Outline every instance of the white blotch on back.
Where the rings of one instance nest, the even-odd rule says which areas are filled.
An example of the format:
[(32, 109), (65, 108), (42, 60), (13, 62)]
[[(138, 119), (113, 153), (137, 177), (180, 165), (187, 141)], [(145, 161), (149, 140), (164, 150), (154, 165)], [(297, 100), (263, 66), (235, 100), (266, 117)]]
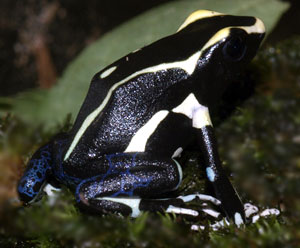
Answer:
[(132, 138), (128, 146), (124, 152), (144, 152), (146, 144), (150, 136), (153, 134), (157, 127), (161, 122), (168, 115), (169, 111), (165, 110), (161, 110), (154, 115), (152, 117), (144, 126), (140, 128)]
[(121, 203), (125, 205), (126, 205), (132, 209), (131, 217), (133, 217), (135, 218), (139, 216), (141, 212), (139, 208), (139, 207), (141, 200), (140, 198), (132, 198), (110, 197), (104, 197), (100, 198), (95, 198), (98, 200), (106, 200), (114, 202)]
[(172, 111), (176, 113), (180, 113), (185, 115), (193, 121), (193, 127), (197, 128), (201, 128), (205, 126), (212, 125), (210, 118), (208, 109), (207, 107), (200, 104), (193, 93), (192, 93), (188, 95), (188, 96), (179, 106), (175, 107)]
[(115, 71), (117, 67), (115, 66), (109, 68), (108, 69), (101, 73), (100, 78), (102, 79), (108, 76), (114, 71)]

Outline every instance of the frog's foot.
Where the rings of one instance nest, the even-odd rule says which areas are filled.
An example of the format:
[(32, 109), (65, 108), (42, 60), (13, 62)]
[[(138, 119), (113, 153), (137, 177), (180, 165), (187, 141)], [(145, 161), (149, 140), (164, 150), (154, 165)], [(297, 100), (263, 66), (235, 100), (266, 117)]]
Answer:
[(172, 205), (169, 206), (166, 210), (166, 212), (171, 213), (189, 215), (197, 216), (199, 215), (199, 211), (203, 212), (208, 215), (214, 218), (219, 218), (222, 214), (214, 209), (210, 208), (209, 209), (209, 204), (212, 204), (218, 206), (222, 203), (217, 199), (209, 195), (201, 194), (189, 194), (191, 195), (181, 196), (177, 197), (176, 199), (182, 200), (183, 203), (191, 202), (195, 200), (200, 200), (201, 202), (201, 208), (196, 210), (183, 208), (179, 208)]
[[(209, 204), (215, 205), (217, 206), (221, 204), (219, 200), (211, 196), (202, 194), (190, 194), (192, 195), (180, 196), (176, 198), (154, 199), (142, 199), (140, 205), (140, 209), (143, 211), (149, 211), (153, 212), (157, 211), (159, 212), (174, 213), (178, 215), (184, 215), (195, 216), (195, 217), (200, 215), (200, 212), (204, 213), (209, 216), (214, 218), (218, 218), (222, 214), (211, 208), (209, 208)], [(191, 202), (196, 200), (200, 201), (195, 209), (187, 208), (186, 203)]]
[(265, 218), (271, 216), (276, 216), (280, 215), (280, 210), (279, 210), (275, 208), (267, 208), (263, 210), (259, 210), (256, 206), (249, 203), (245, 203), (244, 206), (246, 218), (250, 220), (250, 223), (254, 223), (258, 221), (261, 218)]
[[(280, 213), (279, 209), (273, 208), (261, 210), (256, 206), (249, 203), (245, 203), (244, 206), (245, 215), (247, 219), (249, 224), (251, 224), (257, 222), (260, 218), (264, 218), (272, 216), (278, 216)], [(210, 227), (211, 229), (216, 231), (217, 230), (227, 227), (231, 224), (228, 220), (228, 219), (225, 218), (220, 221), (217, 221), (211, 224)], [(204, 230), (206, 226), (202, 225), (193, 225), (192, 224), (191, 229), (195, 231)]]

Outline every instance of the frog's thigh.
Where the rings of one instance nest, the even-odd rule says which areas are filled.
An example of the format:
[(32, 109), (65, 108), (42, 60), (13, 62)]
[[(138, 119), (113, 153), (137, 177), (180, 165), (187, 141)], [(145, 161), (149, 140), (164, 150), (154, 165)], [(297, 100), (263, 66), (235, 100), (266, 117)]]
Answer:
[(177, 188), (180, 182), (181, 178), (180, 166), (173, 159), (165, 158), (152, 158), (154, 157), (143, 153), (125, 153), (123, 154), (119, 154), (106, 156), (109, 164), (109, 168), (106, 174), (102, 174), (89, 179), (84, 180), (77, 186), (76, 194), (78, 202), (97, 211), (104, 212), (120, 212), (124, 214), (132, 211), (132, 205), (139, 205), (140, 197), (148, 197), (158, 195), (162, 193), (174, 190)]

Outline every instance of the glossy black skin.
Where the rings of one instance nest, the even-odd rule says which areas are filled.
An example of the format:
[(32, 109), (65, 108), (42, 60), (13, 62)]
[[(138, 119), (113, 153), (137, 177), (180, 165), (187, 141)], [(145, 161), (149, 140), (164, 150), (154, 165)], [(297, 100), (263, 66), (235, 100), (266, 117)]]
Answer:
[[(204, 52), (198, 61), (194, 73), (190, 75), (180, 68), (172, 69), (139, 75), (118, 87), (114, 91), (105, 107), (86, 130), (68, 159), (64, 161), (64, 156), (86, 117), (100, 105), (110, 88), (116, 83), (137, 71), (159, 64), (185, 60), (201, 49), (206, 42), (221, 28), (232, 26), (252, 25), (256, 20), (251, 17), (219, 16), (200, 20), (191, 24), (179, 32), (158, 41), (136, 52), (122, 58), (95, 75), (92, 80), (87, 96), (82, 106), (72, 129), (69, 133), (59, 135), (37, 151), (33, 156), (24, 175), (19, 182), (18, 190), (22, 201), (29, 202), (36, 198), (46, 182), (56, 181), (69, 187), (74, 190), (78, 204), (91, 211), (102, 212), (120, 212), (128, 215), (131, 211), (130, 207), (120, 203), (96, 199), (98, 197), (104, 197), (137, 196), (143, 198), (150, 198), (157, 197), (163, 193), (174, 191), (180, 182), (178, 168), (172, 157), (175, 150), (179, 147), (185, 148), (189, 143), (197, 141), (198, 148), (206, 159), (204, 167), (213, 169), (217, 179), (213, 184), (217, 198), (221, 200), (223, 208), (227, 216), (232, 218), (237, 211), (244, 218), (243, 207), (234, 190), (222, 169), (218, 156), (216, 143), (212, 126), (208, 125), (200, 129), (193, 128), (191, 119), (184, 115), (172, 112), (189, 94), (193, 93), (201, 105), (213, 108), (232, 79), (253, 57), (264, 35), (250, 34), (238, 28), (232, 28), (229, 36)], [(132, 137), (153, 115), (162, 110), (169, 110), (168, 115), (158, 126), (146, 143), (145, 152), (124, 153)], [(237, 59), (229, 56), (224, 51), (224, 46), (233, 37), (241, 37), (246, 50), (243, 56)], [(144, 204), (140, 209), (162, 210), (167, 208), (166, 204), (148, 206)], [(108, 77), (100, 79), (102, 72), (114, 66), (118, 67)]]

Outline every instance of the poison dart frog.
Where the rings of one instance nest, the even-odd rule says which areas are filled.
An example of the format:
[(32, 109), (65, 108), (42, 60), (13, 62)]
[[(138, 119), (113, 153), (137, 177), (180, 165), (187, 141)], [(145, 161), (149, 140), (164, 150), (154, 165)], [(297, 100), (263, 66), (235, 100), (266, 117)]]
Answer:
[[(88, 210), (99, 213), (118, 213), (135, 217), (142, 211), (162, 211), (196, 215), (195, 211), (182, 207), (183, 204), (197, 198), (208, 201), (220, 206), (226, 216), (237, 224), (245, 223), (245, 213), (240, 198), (222, 169), (211, 119), (210, 113), (232, 80), (254, 57), (265, 33), (264, 23), (256, 17), (235, 16), (204, 10), (200, 10), (191, 14), (180, 27), (177, 32), (127, 55), (95, 74), (91, 82), (89, 90), (71, 130), (67, 133), (57, 135), (49, 142), (36, 151), (29, 162), (26, 170), (18, 185), (18, 192), (21, 200), (27, 204), (35, 201), (47, 183), (57, 182), (70, 188), (74, 193), (79, 206)], [(197, 193), (173, 198), (161, 198), (161, 196), (176, 191), (181, 183), (183, 174), (178, 158), (184, 149), (193, 142), (204, 158), (203, 163), (208, 181), (214, 190), (215, 197)]]

